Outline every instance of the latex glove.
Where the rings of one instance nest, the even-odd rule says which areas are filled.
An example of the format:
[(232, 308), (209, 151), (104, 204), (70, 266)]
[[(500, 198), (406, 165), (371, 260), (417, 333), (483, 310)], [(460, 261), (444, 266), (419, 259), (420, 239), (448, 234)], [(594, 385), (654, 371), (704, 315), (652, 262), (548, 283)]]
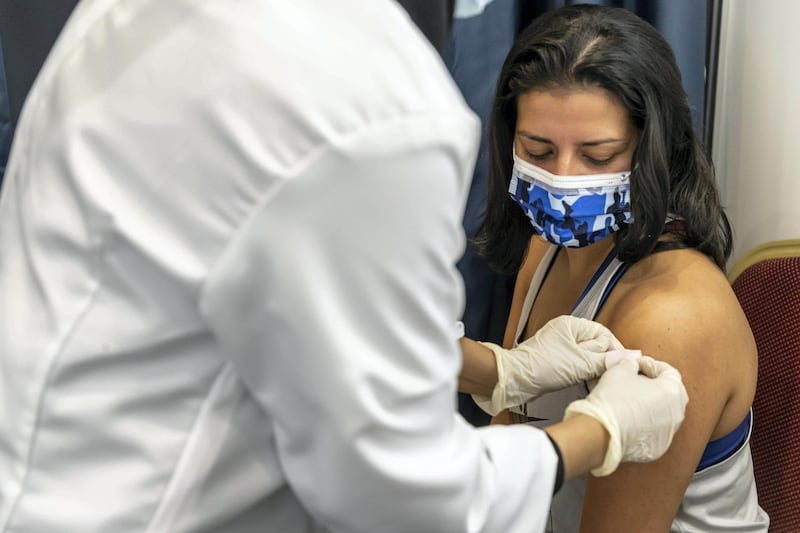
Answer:
[(684, 417), (688, 396), (678, 371), (666, 363), (643, 356), (637, 359), (623, 358), (603, 375), (587, 398), (572, 402), (566, 409), (564, 421), (578, 414), (591, 416), (600, 422), (611, 436), (603, 465), (592, 470), (594, 476), (605, 476), (613, 473), (621, 462), (648, 462), (660, 458), (667, 450)]
[(586, 319), (565, 315), (552, 319), (533, 336), (512, 349), (505, 349), (495, 344), (482, 342), (480, 344), (492, 350), (495, 356), (498, 380), (491, 396), (471, 395), (477, 404), (487, 413), (494, 415), (511, 406), (521, 405), (546, 393), (599, 377), (606, 369), (605, 356), (609, 352), (623, 349), (622, 345), (607, 328), (600, 324)]

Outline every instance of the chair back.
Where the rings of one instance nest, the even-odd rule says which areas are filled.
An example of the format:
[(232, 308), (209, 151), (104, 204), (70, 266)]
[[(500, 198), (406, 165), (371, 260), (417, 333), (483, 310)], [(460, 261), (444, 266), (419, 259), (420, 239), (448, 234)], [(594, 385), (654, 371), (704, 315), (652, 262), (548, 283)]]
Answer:
[(777, 254), (774, 247), (760, 258), (751, 254), (749, 261), (739, 267), (732, 285), (751, 327), (758, 350), (758, 382), (753, 406), (754, 422), (751, 441), (754, 469), (760, 505), (771, 516), (770, 532), (800, 532), (800, 240), (796, 246), (783, 247), (783, 251)]

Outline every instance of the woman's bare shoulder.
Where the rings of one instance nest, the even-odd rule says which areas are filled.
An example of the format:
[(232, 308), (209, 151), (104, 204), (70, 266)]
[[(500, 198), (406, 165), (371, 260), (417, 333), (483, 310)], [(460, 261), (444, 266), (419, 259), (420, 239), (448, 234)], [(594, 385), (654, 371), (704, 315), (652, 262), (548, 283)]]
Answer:
[(755, 350), (748, 324), (724, 273), (709, 258), (694, 250), (674, 250), (654, 254), (631, 266), (616, 288), (598, 318), (612, 330), (624, 344), (642, 344), (654, 355), (683, 367), (688, 363), (684, 358), (694, 358), (699, 348), (707, 355), (704, 364), (712, 363), (716, 353), (723, 357), (733, 345), (744, 358), (753, 355)]
[(618, 298), (609, 302), (613, 306), (614, 315), (622, 314), (627, 321), (631, 314), (650, 317), (659, 320), (666, 318), (679, 321), (694, 320), (709, 313), (721, 313), (726, 314), (738, 307), (738, 303), (724, 273), (706, 256), (694, 250), (687, 249), (655, 253), (631, 266), (618, 285)]

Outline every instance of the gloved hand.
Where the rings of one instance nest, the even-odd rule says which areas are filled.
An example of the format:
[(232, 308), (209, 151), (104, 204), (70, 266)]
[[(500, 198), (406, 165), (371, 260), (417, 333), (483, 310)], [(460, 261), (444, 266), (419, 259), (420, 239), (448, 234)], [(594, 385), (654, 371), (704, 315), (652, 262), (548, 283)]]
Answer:
[(495, 344), (483, 342), (479, 343), (493, 351), (496, 361), (498, 381), (490, 397), (472, 394), (473, 398), (480, 407), (493, 416), (509, 406), (521, 405), (547, 392), (561, 389), (583, 381), (599, 377), (606, 369), (605, 358), (608, 351), (623, 349), (622, 345), (607, 328), (600, 324), (586, 319), (566, 315), (553, 318), (533, 336), (512, 349), (505, 349)]
[(613, 473), (621, 462), (648, 462), (660, 458), (667, 450), (684, 417), (688, 396), (678, 371), (666, 363), (644, 356), (637, 359), (624, 358), (603, 374), (593, 391), (587, 398), (572, 402), (566, 409), (564, 421), (578, 414), (591, 416), (600, 422), (610, 434), (609, 445), (603, 464), (591, 471), (594, 476), (605, 476)]

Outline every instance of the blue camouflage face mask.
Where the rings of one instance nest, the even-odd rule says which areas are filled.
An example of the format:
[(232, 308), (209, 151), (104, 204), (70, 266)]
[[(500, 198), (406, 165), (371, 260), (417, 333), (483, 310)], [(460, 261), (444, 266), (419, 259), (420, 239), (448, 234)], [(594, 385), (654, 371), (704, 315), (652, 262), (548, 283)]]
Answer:
[(583, 247), (594, 243), (606, 237), (632, 221), (630, 201), (630, 172), (575, 176), (557, 176), (518, 158), (514, 153), (514, 164), (509, 189), (510, 196), (527, 214), (536, 232), (555, 245), (563, 247)]

